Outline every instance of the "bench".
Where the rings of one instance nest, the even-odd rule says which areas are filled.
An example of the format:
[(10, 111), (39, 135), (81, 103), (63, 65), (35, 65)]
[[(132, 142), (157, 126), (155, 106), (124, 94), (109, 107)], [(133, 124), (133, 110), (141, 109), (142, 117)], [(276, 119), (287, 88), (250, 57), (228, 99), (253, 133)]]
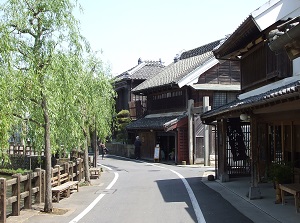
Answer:
[(295, 183), (293, 184), (279, 184), (279, 187), (281, 191), (282, 200), (282, 204), (286, 203), (285, 202), (285, 192), (289, 193), (294, 195), (296, 211), (298, 214), (299, 210), (300, 190), (300, 185), (299, 183)]
[(78, 193), (79, 189), (79, 181), (70, 181), (70, 178), (69, 173), (65, 173), (63, 174), (59, 174), (56, 176), (51, 178), (52, 193), (52, 197), (55, 198), (56, 202), (59, 202), (61, 195), (64, 195), (64, 197), (69, 197), (71, 193), (71, 190), (76, 189)]
[(96, 177), (98, 180), (101, 174), (101, 169), (99, 168), (91, 168), (89, 169), (90, 173), (90, 177), (91, 179), (95, 179)]

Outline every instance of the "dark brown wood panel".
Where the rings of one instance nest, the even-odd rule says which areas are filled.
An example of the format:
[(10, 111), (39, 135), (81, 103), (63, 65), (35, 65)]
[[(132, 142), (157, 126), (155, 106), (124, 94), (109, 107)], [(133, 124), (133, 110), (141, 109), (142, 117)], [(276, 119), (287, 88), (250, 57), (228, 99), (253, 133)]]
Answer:
[(289, 59), (285, 50), (279, 53), (275, 53), (271, 51), (267, 44), (263, 44), (250, 54), (241, 60), (241, 70), (243, 74), (241, 83), (242, 91), (248, 91), (262, 86), (268, 83), (274, 82), (280, 79), (292, 76), (292, 63)]
[(186, 161), (188, 164), (189, 159), (188, 150), (188, 134), (187, 129), (182, 128), (178, 128), (178, 161), (180, 164), (182, 161)]
[(202, 84), (206, 83), (213, 84), (238, 84), (240, 81), (241, 76), (240, 75), (240, 69), (239, 62), (233, 61), (225, 61), (213, 67), (201, 75), (198, 80), (198, 84)]
[(148, 110), (149, 112), (154, 111), (158, 111), (158, 110), (162, 111), (166, 111), (174, 109), (185, 109), (186, 107), (186, 92), (184, 89), (177, 91), (169, 91), (161, 92), (158, 94), (153, 94), (148, 96)]

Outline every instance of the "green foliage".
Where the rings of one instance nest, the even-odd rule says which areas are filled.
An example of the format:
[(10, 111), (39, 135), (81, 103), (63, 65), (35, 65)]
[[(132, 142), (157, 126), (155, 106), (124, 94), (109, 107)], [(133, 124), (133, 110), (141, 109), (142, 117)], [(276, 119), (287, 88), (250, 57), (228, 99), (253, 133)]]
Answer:
[[(15, 122), (19, 126), (24, 126), (22, 133), (25, 139), (29, 138), (35, 149), (44, 149), (46, 144), (44, 137), (47, 124), (49, 128), (52, 154), (63, 149), (70, 150), (83, 144), (84, 137), (81, 129), (97, 125), (97, 133), (103, 140), (111, 134), (111, 124), (113, 115), (115, 94), (108, 73), (104, 68), (101, 60), (93, 52), (84, 59), (83, 54), (85, 49), (89, 52), (89, 44), (80, 34), (78, 22), (71, 13), (77, 4), (67, 0), (39, 1), (18, 1), (10, 0), (0, 6), (3, 14), (0, 21), (0, 45), (1, 49), (0, 56), (2, 60), (0, 67), (0, 148), (7, 148), (8, 134)], [(49, 122), (44, 118), (48, 116)]]
[(130, 114), (128, 110), (122, 110), (117, 114), (116, 123), (116, 131), (117, 141), (122, 142), (127, 142), (127, 134), (126, 127), (131, 121)]
[(86, 135), (90, 135), (88, 133), (89, 130), (93, 131), (96, 129), (98, 138), (102, 141), (106, 141), (104, 140), (111, 135), (111, 130), (112, 120), (114, 113), (114, 107), (115, 103), (114, 98), (116, 94), (114, 90), (112, 82), (108, 75), (104, 69), (102, 62), (97, 58), (96, 54), (90, 54), (84, 62), (83, 72), (80, 74), (78, 82), (80, 87), (77, 90), (77, 106), (79, 106), (81, 125)]
[(27, 173), (28, 171), (29, 170), (20, 169), (20, 168), (16, 170), (12, 169), (0, 169), (0, 174), (5, 175), (21, 174), (22, 174), (22, 175)]
[(126, 118), (130, 117), (130, 114), (128, 110), (121, 110), (117, 115), (117, 117), (118, 119), (122, 118)]
[[(51, 140), (51, 148), (56, 151), (61, 145), (61, 141), (68, 135), (70, 139), (78, 131), (70, 131), (70, 128), (78, 129), (71, 114), (74, 109), (74, 93), (77, 86), (78, 72), (82, 71), (82, 52), (87, 43), (81, 35), (79, 31), (78, 22), (71, 13), (77, 4), (67, 0), (39, 1), (27, 0), (16, 1), (14, 0), (8, 0), (0, 6), (1, 11), (0, 28), (0, 38), (2, 78), (8, 83), (9, 93), (9, 98), (0, 98), (1, 102), (7, 108), (5, 112), (6, 118), (2, 119), (3, 126), (0, 130), (7, 133), (11, 127), (14, 119), (20, 119), (19, 125), (27, 127), (25, 133), (37, 149), (43, 149), (48, 145), (45, 141), (45, 130), (50, 130), (50, 122), (52, 132), (48, 133)], [(1, 142), (7, 142), (7, 135), (1, 134), (2, 137)], [(64, 129), (60, 126), (64, 123)], [(71, 141), (74, 146), (74, 141)]]
[[(79, 21), (71, 14), (77, 5), (77, 1), (65, 0), (18, 0), (8, 0), (0, 4), (0, 60), (0, 148), (7, 148), (8, 132), (17, 123), (22, 129), (23, 138), (29, 138), (35, 149), (44, 149), (46, 158), (46, 168), (47, 182), (49, 182), (51, 153), (63, 150), (70, 150), (83, 144), (87, 129), (92, 126), (96, 127), (99, 136), (102, 140), (111, 133), (110, 129), (114, 108), (114, 93), (112, 84), (103, 67), (101, 62), (95, 54), (90, 54), (89, 44), (80, 33)], [(51, 198), (47, 196), (45, 204), (45, 211), (51, 210)]]
[(270, 178), (273, 182), (284, 183), (288, 183), (292, 182), (293, 174), (293, 168), (292, 164), (284, 161), (277, 161), (279, 162), (275, 162), (271, 163), (270, 168), (269, 166), (268, 174)]

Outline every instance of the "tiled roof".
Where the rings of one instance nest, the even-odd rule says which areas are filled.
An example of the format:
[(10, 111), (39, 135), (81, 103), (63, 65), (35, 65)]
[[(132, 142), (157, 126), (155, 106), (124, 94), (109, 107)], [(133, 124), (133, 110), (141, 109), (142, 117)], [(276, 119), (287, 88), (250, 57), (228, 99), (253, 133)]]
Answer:
[(188, 74), (214, 57), (212, 50), (220, 44), (220, 40), (213, 42), (189, 51), (184, 52), (182, 54), (177, 62), (172, 63), (163, 70), (142, 83), (131, 91), (136, 93), (144, 90), (167, 85), (173, 84), (177, 84), (179, 80), (180, 80)]
[(279, 52), (283, 49), (286, 49), (290, 60), (292, 60), (300, 56), (299, 38), (298, 38), (300, 34), (300, 16), (299, 16), (285, 22), (277, 27), (277, 29), (271, 30), (269, 33), (269, 46), (271, 50), (275, 52)]
[[(261, 36), (261, 34), (252, 16), (250, 15), (244, 21), (232, 34), (226, 37), (226, 39), (223, 44), (217, 47), (214, 51), (214, 53), (217, 59), (229, 59), (241, 54), (240, 50), (245, 48), (252, 40), (256, 40), (257, 38)], [(247, 52), (242, 51), (245, 53)]]
[(222, 40), (218, 40), (207, 44), (191, 50), (186, 51), (181, 54), (180, 59), (181, 60), (189, 58), (200, 55), (213, 50), (213, 49), (219, 45)]
[(165, 66), (160, 62), (162, 61), (145, 61), (130, 69), (115, 77), (115, 82), (120, 81), (126, 79), (136, 80), (140, 79), (141, 80), (145, 80), (151, 77), (151, 76), (160, 72), (164, 69)]
[(264, 104), (265, 104), (286, 98), (293, 97), (295, 92), (299, 98), (300, 80), (291, 83), (271, 90), (257, 95), (251, 96), (247, 98), (240, 100), (236, 100), (223, 106), (213, 109), (202, 114), (201, 116), (201, 120), (210, 119), (219, 115), (224, 114), (227, 112), (232, 112), (236, 110), (239, 110), (251, 108)]
[(177, 115), (170, 116), (152, 117), (151, 118), (145, 117), (140, 119), (130, 123), (131, 124), (128, 124), (126, 128), (127, 130), (148, 129), (159, 130), (157, 129), (163, 130), (165, 126), (163, 125), (175, 119), (178, 121), (187, 116), (185, 115), (187, 114), (183, 114), (179, 116)]

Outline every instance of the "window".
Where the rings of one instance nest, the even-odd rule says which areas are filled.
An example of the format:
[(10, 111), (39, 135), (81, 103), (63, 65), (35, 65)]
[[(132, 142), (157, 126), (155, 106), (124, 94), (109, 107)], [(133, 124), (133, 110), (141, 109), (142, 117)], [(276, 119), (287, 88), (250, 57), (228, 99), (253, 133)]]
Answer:
[(184, 95), (183, 94), (183, 92), (181, 91), (172, 91), (174, 92), (169, 92), (156, 95), (154, 95), (152, 96), (152, 100), (157, 100), (169, 98), (180, 96)]
[(213, 101), (213, 108), (216, 108), (228, 103), (229, 103), (235, 100), (237, 95), (237, 93), (231, 92), (214, 92)]

